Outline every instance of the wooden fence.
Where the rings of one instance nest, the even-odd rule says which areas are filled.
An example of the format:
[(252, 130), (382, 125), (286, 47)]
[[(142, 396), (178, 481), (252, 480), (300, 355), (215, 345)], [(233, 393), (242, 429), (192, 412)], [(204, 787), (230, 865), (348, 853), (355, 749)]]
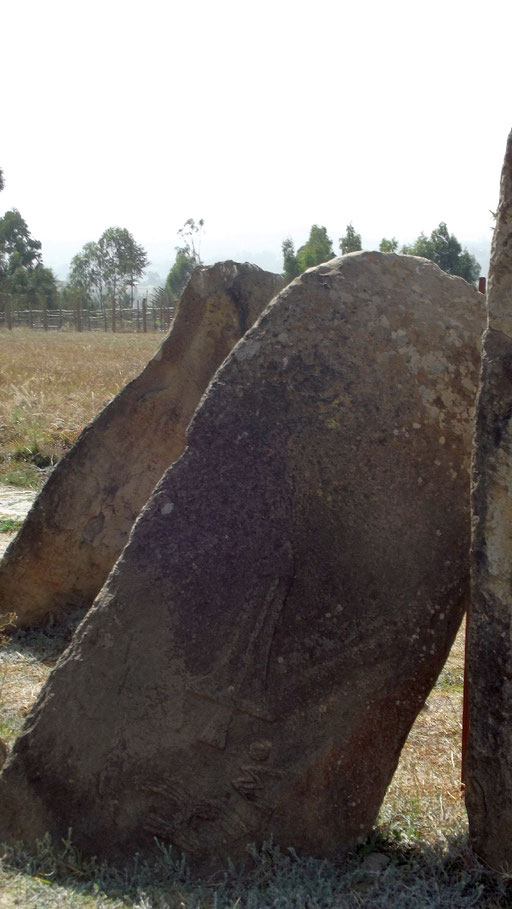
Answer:
[(174, 313), (174, 307), (148, 306), (145, 299), (139, 306), (129, 307), (110, 306), (100, 310), (83, 309), (79, 300), (72, 309), (48, 308), (43, 301), (39, 308), (25, 302), (25, 309), (13, 304), (12, 300), (4, 297), (0, 311), (0, 328), (11, 330), (18, 327), (23, 327), (47, 331), (73, 331), (150, 332), (165, 332), (169, 329)]

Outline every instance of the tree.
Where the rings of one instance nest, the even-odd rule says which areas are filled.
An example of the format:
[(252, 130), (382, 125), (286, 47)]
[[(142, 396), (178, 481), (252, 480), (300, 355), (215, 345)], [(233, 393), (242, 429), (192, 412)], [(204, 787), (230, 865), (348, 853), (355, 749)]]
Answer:
[(167, 278), (165, 287), (172, 301), (178, 300), (183, 290), (191, 275), (199, 263), (192, 253), (191, 255), (188, 247), (177, 247), (176, 252), (175, 261), (170, 270)]
[(390, 240), (384, 237), (381, 241), (379, 247), (379, 251), (387, 253), (396, 253), (398, 248), (398, 240), (394, 237)]
[(81, 252), (76, 254), (71, 261), (71, 269), (68, 280), (71, 289), (78, 290), (89, 306), (99, 305), (102, 310), (104, 306), (104, 300), (105, 282), (102, 253), (98, 243), (94, 242), (89, 242), (84, 245)]
[(467, 249), (463, 249), (454, 235), (449, 233), (445, 222), (441, 222), (438, 227), (434, 229), (428, 239), (423, 232), (418, 237), (414, 244), (403, 246), (401, 251), (405, 254), (425, 257), (433, 261), (443, 270), (449, 274), (460, 276), (470, 283), (474, 283), (478, 278), (480, 271), (480, 265)]
[[(0, 221), (0, 291), (10, 294), (24, 294), (37, 292), (38, 281), (42, 278), (41, 273), (33, 274), (36, 268), (42, 268), (41, 243), (32, 237), (26, 223), (17, 209), (7, 211)], [(48, 276), (44, 276), (44, 283), (48, 284)]]
[(282, 242), (283, 262), (283, 273), (286, 283), (288, 283), (300, 274), (300, 269), (298, 264), (293, 242), (291, 238), (287, 238)]
[(173, 300), (170, 295), (168, 288), (165, 286), (159, 286), (154, 289), (151, 301), (154, 308), (159, 307), (167, 308), (172, 306)]
[(183, 242), (182, 246), (175, 247), (176, 256), (167, 278), (165, 288), (172, 301), (178, 300), (186, 284), (195, 268), (202, 265), (200, 250), (201, 237), (204, 231), (204, 220), (200, 219), (197, 223), (190, 217), (185, 223), (183, 227), (178, 230), (178, 235)]
[(0, 275), (5, 278), (10, 278), (18, 268), (33, 268), (37, 264), (42, 262), (41, 249), (41, 243), (32, 238), (27, 225), (17, 209), (7, 211), (0, 221)]
[(27, 292), (29, 296), (38, 301), (44, 300), (48, 308), (56, 308), (58, 303), (58, 289), (56, 276), (51, 268), (48, 268), (41, 264), (38, 264), (32, 269), (27, 270), (28, 280)]
[(130, 287), (130, 299), (133, 306), (133, 292), (136, 281), (142, 274), (148, 263), (147, 254), (143, 247), (136, 243), (131, 233), (125, 228), (111, 227), (104, 231), (98, 242), (89, 242), (84, 245), (81, 251), (73, 257), (68, 281), (70, 286), (82, 294), (90, 305), (98, 305), (103, 309), (105, 294), (109, 293), (114, 302), (122, 291)]
[(340, 248), (343, 255), (353, 252), (362, 250), (361, 235), (356, 232), (351, 222), (347, 227), (345, 235), (339, 239)]
[(297, 250), (296, 259), (300, 274), (308, 268), (312, 267), (327, 261), (333, 258), (335, 254), (332, 246), (332, 242), (328, 235), (325, 227), (314, 224), (311, 228), (309, 237), (306, 243)]
[(105, 230), (98, 242), (100, 253), (103, 278), (111, 293), (114, 303), (118, 292), (124, 286), (131, 286), (131, 302), (133, 306), (133, 291), (136, 279), (140, 277), (148, 264), (148, 260), (146, 252), (142, 246), (136, 243), (131, 233), (125, 228), (112, 227)]
[(4, 182), (4, 177), (2, 168), (0, 168), (0, 190), (1, 192), (4, 188), (5, 183)]
[(198, 265), (202, 265), (202, 261), (200, 255), (202, 237), (204, 233), (204, 219), (200, 219), (197, 223), (192, 218), (188, 218), (183, 227), (178, 230), (178, 235), (184, 243), (182, 248), (186, 248), (192, 258), (194, 258)]

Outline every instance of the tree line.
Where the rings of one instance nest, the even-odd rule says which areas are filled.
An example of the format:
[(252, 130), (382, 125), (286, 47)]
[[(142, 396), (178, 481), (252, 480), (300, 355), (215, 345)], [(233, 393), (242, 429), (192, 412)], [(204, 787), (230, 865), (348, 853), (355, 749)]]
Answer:
[[(97, 241), (88, 241), (72, 259), (67, 281), (60, 287), (54, 272), (43, 264), (40, 241), (33, 238), (25, 221), (17, 209), (12, 209), (0, 217), (0, 309), (5, 294), (15, 301), (19, 299), (22, 303), (43, 301), (48, 309), (73, 308), (78, 296), (84, 309), (105, 311), (106, 306), (133, 306), (135, 286), (150, 263), (146, 251), (126, 228), (108, 227)], [(178, 299), (193, 270), (201, 263), (201, 245), (205, 221), (189, 218), (178, 232), (179, 244), (175, 248), (175, 257), (164, 284), (155, 291), (151, 302), (156, 306), (170, 306)], [(4, 187), (4, 174), (0, 168), (0, 192)]]
[[(90, 241), (73, 257), (67, 282), (60, 288), (52, 270), (43, 264), (40, 242), (32, 237), (26, 223), (17, 209), (12, 209), (0, 217), (0, 293), (24, 300), (44, 300), (48, 309), (72, 307), (78, 295), (84, 308), (104, 310), (106, 306), (133, 306), (135, 286), (149, 264), (147, 253), (126, 228), (108, 227), (97, 241)], [(448, 230), (446, 223), (441, 222), (428, 237), (422, 232), (413, 244), (401, 246), (401, 253), (426, 257), (450, 274), (461, 276), (471, 283), (477, 281), (481, 266)], [(189, 218), (178, 232), (179, 243), (175, 248), (175, 257), (164, 284), (155, 291), (151, 303), (166, 308), (176, 302), (194, 269), (202, 264), (201, 243), (204, 232), (204, 221)], [(333, 258), (336, 254), (325, 227), (313, 224), (308, 239), (296, 252), (292, 238), (286, 238), (282, 244), (284, 278), (288, 282), (309, 268)], [(338, 242), (341, 255), (362, 250), (361, 236), (350, 222)], [(400, 248), (397, 239), (382, 238), (378, 250), (394, 254)], [(0, 168), (0, 192), (4, 187), (4, 176)]]
[[(400, 253), (428, 258), (433, 261), (443, 270), (449, 274), (460, 276), (470, 283), (474, 283), (480, 275), (480, 265), (467, 249), (463, 248), (455, 236), (449, 233), (446, 223), (442, 221), (431, 233), (428, 238), (423, 232), (417, 238), (413, 244), (402, 246)], [(314, 224), (311, 228), (308, 241), (295, 252), (294, 244), (291, 238), (287, 238), (282, 242), (283, 264), (283, 274), (287, 283), (309, 268), (335, 257), (332, 241), (325, 227)], [(346, 228), (345, 234), (338, 239), (341, 255), (362, 250), (361, 236), (350, 223)], [(384, 238), (380, 241), (379, 251), (387, 253), (397, 253), (399, 245), (398, 241), (394, 236), (392, 239)]]

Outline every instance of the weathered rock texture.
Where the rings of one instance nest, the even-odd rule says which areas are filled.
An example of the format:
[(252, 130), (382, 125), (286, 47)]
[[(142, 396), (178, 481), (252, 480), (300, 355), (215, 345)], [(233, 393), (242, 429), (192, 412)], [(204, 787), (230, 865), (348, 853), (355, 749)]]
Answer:
[(283, 284), (281, 278), (253, 266), (228, 262), (197, 270), (186, 287), (167, 338), (142, 373), (127, 385), (86, 430), (46, 483), (21, 530), (0, 564), (0, 613), (16, 612), (18, 625), (33, 624), (78, 607), (89, 608), (126, 543), (134, 521), (161, 476), (184, 449), (186, 427), (215, 370)]
[(46, 686), (0, 778), (0, 837), (32, 838), (48, 828), (56, 836), (70, 827), (81, 847), (106, 853), (150, 846), (155, 835), (199, 858), (240, 854), (246, 843), (270, 835), (315, 854), (326, 854), (368, 832), (396, 766), (402, 744), (447, 655), (465, 605), (469, 567), (469, 457), (483, 309), (482, 297), (461, 279), (449, 277), (425, 259), (362, 252), (311, 269), (285, 289), (240, 342), (217, 373), (190, 426), (186, 451), (164, 476), (134, 527), (128, 546)]
[(468, 659), (470, 725), (466, 763), (466, 799), (472, 843), (479, 855), (494, 868), (512, 871), (512, 644), (511, 640), (512, 598), (512, 227), (512, 132), (509, 137), (501, 182), (501, 193), (492, 251), (487, 302), (488, 312), (488, 327), (484, 337), (481, 384), (478, 399), (473, 470), (472, 600), (470, 611)]

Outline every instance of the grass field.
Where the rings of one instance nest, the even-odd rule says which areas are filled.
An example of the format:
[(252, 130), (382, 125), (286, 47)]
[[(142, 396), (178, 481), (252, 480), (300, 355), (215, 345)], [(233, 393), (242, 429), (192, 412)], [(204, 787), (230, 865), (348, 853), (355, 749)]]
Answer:
[(81, 430), (129, 380), (136, 375), (156, 351), (163, 338), (162, 334), (106, 334), (102, 332), (59, 332), (45, 333), (25, 329), (0, 332), (0, 481), (16, 485), (37, 487), (45, 476), (39, 473), (60, 458), (73, 442)]
[[(485, 907), (491, 909), (512, 906), (512, 882), (487, 870), (475, 859), (467, 845), (467, 822), (460, 787), (460, 751), (464, 653), (464, 633), (461, 629), (446, 665), (410, 735), (385, 800), (374, 836), (337, 864), (298, 857), (290, 850), (268, 844), (258, 852), (252, 849), (246, 870), (235, 869), (227, 862), (211, 879), (198, 881), (179, 857), (162, 845), (151, 865), (135, 857), (129, 868), (111, 868), (82, 860), (68, 840), (57, 852), (43, 842), (35, 857), (6, 846), (0, 862), (0, 907), (137, 907), (141, 909), (189, 909), (206, 906), (264, 909), (268, 907), (411, 909), (418, 907)], [(155, 335), (46, 335), (21, 331), (0, 334), (0, 480), (36, 485), (42, 481), (36, 459), (59, 458), (85, 423), (142, 367), (163, 339)], [(57, 634), (20, 632), (13, 638), (0, 640), (0, 736), (10, 745), (14, 741), (32, 704), (66, 641)]]

